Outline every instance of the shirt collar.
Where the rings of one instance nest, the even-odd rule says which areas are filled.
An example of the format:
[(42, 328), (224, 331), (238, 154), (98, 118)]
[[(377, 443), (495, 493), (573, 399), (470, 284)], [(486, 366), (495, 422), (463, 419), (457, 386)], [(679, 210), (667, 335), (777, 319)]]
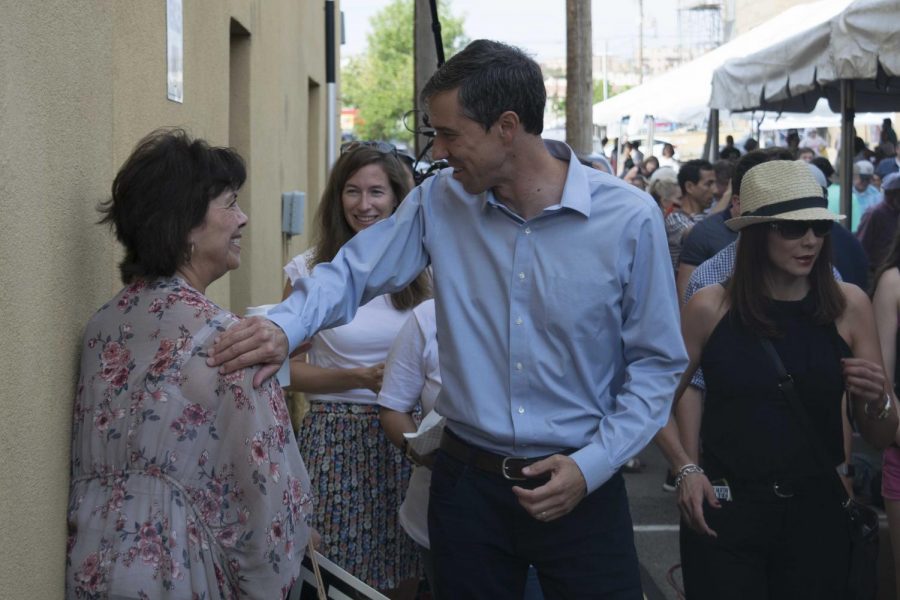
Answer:
[(561, 206), (579, 212), (589, 218), (591, 210), (591, 194), (585, 167), (580, 161), (573, 150), (567, 145), (560, 141), (544, 139), (544, 144), (549, 153), (555, 158), (562, 160), (568, 160), (567, 174), (561, 201)]
[[(569, 146), (560, 141), (543, 139), (545, 147), (554, 158), (568, 162), (567, 174), (560, 203), (546, 208), (543, 212), (554, 211), (563, 208), (574, 210), (589, 218), (591, 207), (591, 197), (590, 188), (584, 166)], [(485, 207), (489, 205), (504, 209), (509, 212), (505, 205), (497, 199), (492, 190), (488, 190), (484, 195)]]

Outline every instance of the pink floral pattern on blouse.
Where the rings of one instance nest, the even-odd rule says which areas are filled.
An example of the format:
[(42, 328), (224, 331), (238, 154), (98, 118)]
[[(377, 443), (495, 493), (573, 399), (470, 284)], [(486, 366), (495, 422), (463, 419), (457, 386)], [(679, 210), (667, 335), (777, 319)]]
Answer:
[(285, 598), (298, 574), (309, 535), (310, 485), (293, 433), (281, 390), (272, 377), (261, 389), (252, 388), (252, 368), (224, 376), (204, 363), (213, 338), (238, 319), (177, 278), (130, 284), (95, 314), (86, 327), (73, 415), (72, 448), (72, 480), (69, 499), (66, 598), (151, 598), (156, 599)]

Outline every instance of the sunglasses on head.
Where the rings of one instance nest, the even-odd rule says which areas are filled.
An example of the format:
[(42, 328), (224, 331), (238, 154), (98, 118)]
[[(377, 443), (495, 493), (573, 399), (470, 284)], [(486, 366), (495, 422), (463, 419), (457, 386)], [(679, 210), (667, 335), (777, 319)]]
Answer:
[(384, 154), (391, 154), (396, 157), (398, 156), (397, 148), (392, 144), (382, 141), (350, 141), (343, 143), (340, 147), (340, 153), (343, 154), (345, 153), (361, 147), (365, 147), (372, 148)]
[(770, 227), (778, 232), (784, 239), (791, 240), (795, 240), (804, 237), (809, 229), (812, 229), (815, 236), (820, 238), (830, 234), (833, 225), (832, 221), (826, 220), (798, 221), (785, 220), (770, 223)]

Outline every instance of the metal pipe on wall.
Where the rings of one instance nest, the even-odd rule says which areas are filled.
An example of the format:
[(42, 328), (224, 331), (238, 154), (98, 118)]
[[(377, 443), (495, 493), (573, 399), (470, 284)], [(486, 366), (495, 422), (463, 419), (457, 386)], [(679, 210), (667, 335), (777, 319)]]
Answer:
[(327, 96), (326, 119), (327, 123), (326, 132), (327, 143), (326, 160), (329, 168), (337, 158), (337, 106), (336, 83), (336, 42), (335, 19), (335, 5), (334, 0), (325, 0), (325, 34), (326, 56), (326, 82)]

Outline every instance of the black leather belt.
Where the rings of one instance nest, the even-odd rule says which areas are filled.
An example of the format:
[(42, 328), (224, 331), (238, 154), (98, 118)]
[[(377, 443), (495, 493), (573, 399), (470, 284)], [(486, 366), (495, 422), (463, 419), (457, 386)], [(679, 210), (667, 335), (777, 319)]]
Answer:
[[(522, 472), (523, 468), (547, 458), (552, 455), (528, 458), (522, 457), (505, 456), (484, 450), (463, 440), (449, 429), (445, 428), (442, 436), (440, 448), (449, 455), (457, 460), (491, 474), (500, 475), (504, 478), (511, 481), (526, 481), (537, 482), (549, 480), (549, 474), (537, 477), (527, 477)], [(576, 450), (566, 450), (555, 454), (562, 454), (569, 455)]]
[(796, 497), (817, 497), (828, 498), (832, 493), (833, 482), (825, 477), (814, 476), (792, 478), (788, 477), (771, 480), (764, 479), (760, 480), (745, 480), (738, 478), (730, 478), (726, 479), (733, 491), (735, 500), (749, 500), (786, 499)]

